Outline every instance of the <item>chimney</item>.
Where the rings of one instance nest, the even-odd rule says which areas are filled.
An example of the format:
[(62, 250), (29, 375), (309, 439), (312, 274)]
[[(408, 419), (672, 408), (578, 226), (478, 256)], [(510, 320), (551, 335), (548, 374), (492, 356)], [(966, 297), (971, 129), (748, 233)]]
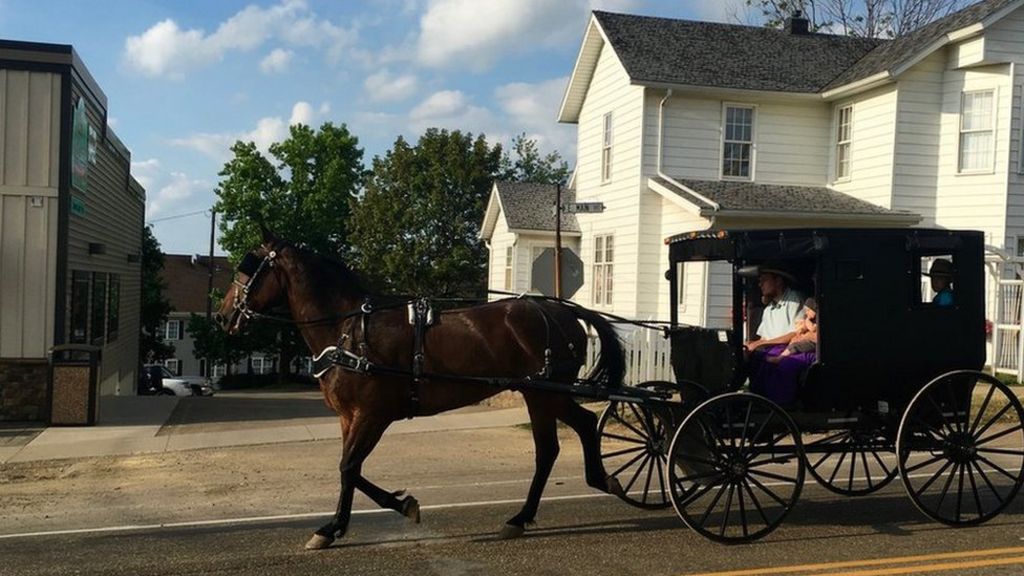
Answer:
[(809, 21), (803, 17), (802, 11), (796, 9), (790, 17), (786, 18), (784, 28), (786, 32), (792, 35), (805, 35), (809, 34)]

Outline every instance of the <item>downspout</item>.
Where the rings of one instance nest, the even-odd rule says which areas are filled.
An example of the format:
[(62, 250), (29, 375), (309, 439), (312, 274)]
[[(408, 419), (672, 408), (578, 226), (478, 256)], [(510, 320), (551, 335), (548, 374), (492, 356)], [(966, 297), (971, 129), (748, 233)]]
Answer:
[[(657, 166), (656, 171), (657, 175), (671, 184), (686, 192), (707, 205), (716, 213), (720, 209), (720, 205), (704, 196), (686, 187), (668, 175), (663, 170), (664, 111), (665, 104), (671, 97), (674, 90), (668, 89), (665, 96), (659, 103), (658, 122)], [(708, 310), (707, 306), (710, 274), (710, 263), (705, 263), (703, 283), (701, 294), (701, 304), (700, 309), (702, 318), (701, 325), (708, 326)], [(713, 213), (708, 219), (710, 223), (709, 228), (714, 228), (716, 217)], [(686, 281), (685, 278), (676, 281)]]

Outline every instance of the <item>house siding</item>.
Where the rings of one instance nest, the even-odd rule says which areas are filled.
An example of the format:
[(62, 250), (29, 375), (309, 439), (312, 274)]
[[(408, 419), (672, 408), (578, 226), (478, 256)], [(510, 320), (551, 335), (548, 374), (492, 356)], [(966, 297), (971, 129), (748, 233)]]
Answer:
[[(605, 203), (605, 211), (600, 214), (581, 214), (577, 216), (583, 237), (580, 247), (580, 255), (584, 265), (584, 284), (573, 299), (581, 304), (629, 317), (637, 316), (638, 275), (641, 254), (639, 236), (641, 225), (639, 204), (642, 118), (643, 110), (643, 88), (631, 85), (627, 74), (611, 48), (604, 44), (580, 113), (578, 125), (578, 163), (575, 181), (577, 198), (581, 201), (597, 201)], [(594, 236), (604, 234), (615, 234), (613, 305), (596, 307), (593, 300), (591, 271), (594, 261)], [(601, 163), (604, 114), (611, 112), (613, 120), (611, 179), (607, 182), (601, 181)]]
[(1019, 9), (1004, 18), (985, 32), (986, 42), (986, 57), (992, 60), (1014, 63), (1010, 68), (1013, 72), (1007, 83), (1006, 91), (1010, 93), (1009, 108), (1005, 115), (1009, 120), (1006, 148), (1008, 152), (1006, 177), (1007, 182), (1005, 245), (1010, 252), (1016, 254), (1018, 238), (1024, 238), (1024, 165), (1022, 143), (1024, 136), (1024, 98), (1021, 93), (1024, 89), (1024, 10)]
[[(848, 100), (836, 102), (833, 106), (828, 130), (829, 138), (827, 145), (831, 158), (829, 170), (833, 188), (856, 198), (887, 208), (893, 208), (894, 128), (896, 124), (897, 106), (897, 91), (895, 86), (885, 86)], [(834, 181), (835, 116), (838, 108), (853, 104), (852, 142), (851, 147), (851, 178)]]
[(61, 76), (55, 73), (0, 69), (0, 359), (46, 359), (47, 351), (54, 343), (53, 332), (56, 297), (56, 288), (60, 137), (60, 112)]
[(936, 209), (939, 169), (943, 92), (943, 81), (946, 68), (946, 55), (941, 50), (919, 63), (901, 77), (898, 84), (897, 107), (898, 112), (895, 136), (895, 150), (894, 169), (892, 174), (893, 196), (892, 208), (912, 211), (922, 216), (921, 226), (934, 226), (936, 222)]
[[(66, 307), (70, 311), (72, 271), (120, 275), (120, 302), (118, 335), (115, 341), (102, 341), (102, 364), (100, 378), (100, 394), (134, 394), (138, 360), (141, 300), (141, 271), (139, 262), (128, 262), (128, 255), (140, 255), (144, 212), (144, 197), (130, 183), (130, 163), (108, 135), (103, 112), (86, 97), (86, 110), (90, 124), (99, 131), (96, 164), (89, 166), (88, 190), (70, 192), (85, 204), (85, 215), (69, 214), (67, 258), (68, 276)], [(89, 254), (89, 243), (98, 243), (106, 246), (103, 254)], [(84, 94), (76, 82), (72, 87), (72, 103)], [(70, 313), (64, 328), (66, 335), (70, 327)]]

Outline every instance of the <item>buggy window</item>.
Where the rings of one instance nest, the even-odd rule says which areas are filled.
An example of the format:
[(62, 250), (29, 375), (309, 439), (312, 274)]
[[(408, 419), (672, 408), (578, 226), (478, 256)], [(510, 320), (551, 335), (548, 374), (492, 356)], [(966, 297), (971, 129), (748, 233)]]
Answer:
[(956, 287), (955, 261), (953, 254), (948, 253), (944, 254), (936, 254), (920, 255), (916, 257), (916, 270), (913, 276), (916, 280), (918, 298), (916, 300), (918, 304), (926, 306), (949, 307), (955, 305)]

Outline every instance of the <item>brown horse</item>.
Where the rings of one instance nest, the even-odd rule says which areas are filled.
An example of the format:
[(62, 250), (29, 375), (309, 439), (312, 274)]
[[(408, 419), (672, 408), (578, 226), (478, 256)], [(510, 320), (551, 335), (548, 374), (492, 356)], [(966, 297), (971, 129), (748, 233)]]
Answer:
[[(585, 356), (587, 339), (581, 321), (595, 328), (600, 340), (601, 358), (590, 378), (614, 384), (621, 382), (624, 369), (623, 351), (611, 325), (596, 313), (582, 308), (538, 298), (516, 298), (441, 312), (422, 334), (422, 371), (428, 376), (417, 383), (407, 374), (360, 373), (335, 366), (318, 378), (326, 404), (340, 416), (344, 450), (340, 462), (341, 490), (336, 512), (330, 522), (318, 529), (305, 546), (309, 549), (322, 549), (345, 534), (349, 523), (354, 489), (358, 488), (381, 507), (391, 509), (419, 522), (419, 503), (410, 495), (386, 491), (361, 476), (362, 465), (390, 424), (396, 420), (434, 414), (476, 403), (501, 391), (501, 387), (436, 375), (522, 378), (537, 377), (547, 365), (546, 381), (570, 383), (577, 377)], [(356, 275), (343, 264), (315, 255), (264, 232), (264, 245), (250, 253), (225, 298), (217, 317), (224, 329), (236, 334), (246, 321), (272, 309), (287, 306), (313, 356), (333, 345), (361, 355), (374, 365), (412, 371), (417, 339), (406, 307), (387, 307), (364, 314), (358, 313), (367, 298)], [(555, 420), (561, 420), (576, 432), (582, 442), (587, 485), (608, 493), (621, 494), (619, 482), (607, 476), (599, 451), (595, 414), (578, 405), (568, 393), (522, 389), (530, 417), (536, 453), (536, 470), (523, 508), (501, 529), (501, 538), (517, 537), (534, 519), (543, 490), (559, 451)]]

